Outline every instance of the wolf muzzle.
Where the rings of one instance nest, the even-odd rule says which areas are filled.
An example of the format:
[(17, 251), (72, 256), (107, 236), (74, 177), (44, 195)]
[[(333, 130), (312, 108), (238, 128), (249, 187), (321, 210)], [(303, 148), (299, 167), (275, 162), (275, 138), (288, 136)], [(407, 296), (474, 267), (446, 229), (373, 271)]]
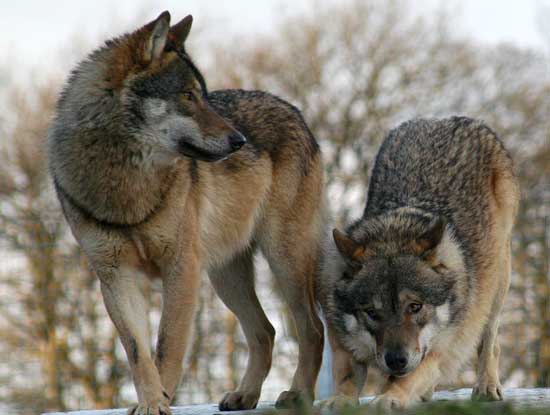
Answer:
[(408, 359), (406, 353), (402, 351), (396, 350), (394, 351), (387, 351), (384, 355), (384, 359), (387, 367), (391, 370), (392, 374), (394, 374), (398, 376), (406, 373), (406, 368), (408, 364)]

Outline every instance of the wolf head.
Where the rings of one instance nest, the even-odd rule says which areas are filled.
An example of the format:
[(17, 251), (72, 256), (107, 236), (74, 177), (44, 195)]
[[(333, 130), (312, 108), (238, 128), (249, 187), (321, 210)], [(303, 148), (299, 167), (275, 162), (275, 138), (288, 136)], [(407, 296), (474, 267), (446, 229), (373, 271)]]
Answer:
[[(170, 26), (170, 15), (166, 10), (158, 18), (133, 32), (107, 42), (106, 46), (96, 51), (74, 71), (69, 89), (65, 91), (65, 95), (93, 91), (93, 95), (76, 101), (90, 103), (81, 109), (81, 117), (91, 118), (98, 113), (93, 122), (95, 127), (102, 128), (96, 123), (103, 119), (124, 129), (119, 135), (135, 140), (137, 149), (147, 149), (148, 155), (156, 161), (171, 160), (181, 155), (205, 161), (215, 161), (225, 158), (243, 146), (247, 140), (230, 123), (215, 112), (209, 105), (204, 79), (185, 51), (184, 44), (192, 26), (192, 17), (188, 16), (175, 25)], [(105, 105), (97, 105), (100, 98)], [(106, 110), (110, 116), (105, 115)]]
[(134, 52), (142, 65), (127, 83), (127, 101), (136, 115), (140, 116), (146, 128), (138, 133), (146, 138), (155, 140), (169, 153), (178, 153), (204, 161), (213, 161), (222, 159), (242, 147), (247, 140), (208, 105), (206, 85), (202, 76), (185, 52), (184, 43), (191, 29), (192, 17), (188, 16), (174, 26), (169, 26), (170, 16), (168, 12), (164, 12), (155, 20), (136, 32), (134, 36), (141, 40), (137, 42)]
[(191, 15), (171, 27), (169, 12), (164, 12), (158, 18), (133, 32), (109, 41), (78, 64), (71, 74), (59, 98), (55, 117), (48, 132), (48, 156), (49, 166), (59, 192), (90, 216), (109, 223), (126, 225), (140, 223), (159, 208), (179, 172), (187, 171), (184, 161), (189, 157), (205, 161), (214, 161), (224, 159), (244, 145), (245, 139), (232, 125), (213, 110), (209, 104), (204, 79), (185, 51), (184, 43), (191, 28), (192, 20)]
[(374, 355), (379, 366), (390, 375), (403, 376), (416, 368), (437, 339), (437, 335), (452, 323), (460, 284), (456, 284), (460, 274), (465, 270), (459, 246), (453, 239), (450, 229), (443, 218), (421, 213), (399, 209), (381, 216), (362, 220), (350, 228), (347, 235), (334, 229), (334, 248), (330, 265), (324, 271), (331, 273), (332, 284), (329, 295), (331, 305), (327, 314), (335, 323), (344, 343), (358, 359), (369, 359)]

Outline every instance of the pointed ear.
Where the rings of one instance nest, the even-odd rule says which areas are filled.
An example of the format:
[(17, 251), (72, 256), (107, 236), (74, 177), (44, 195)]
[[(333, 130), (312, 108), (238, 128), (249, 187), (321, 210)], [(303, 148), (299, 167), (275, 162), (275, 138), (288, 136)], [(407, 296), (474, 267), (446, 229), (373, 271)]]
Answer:
[(164, 11), (152, 22), (146, 25), (146, 29), (150, 31), (148, 36), (145, 41), (143, 57), (146, 62), (151, 62), (160, 57), (164, 49), (166, 42), (169, 29), (170, 19), (170, 15), (168, 11)]
[(188, 36), (192, 26), (193, 20), (192, 15), (188, 15), (183, 19), (179, 22), (171, 27), (169, 37), (171, 41), (173, 41), (176, 48), (180, 48), (183, 47), (184, 43)]
[(422, 254), (433, 250), (438, 246), (442, 239), (446, 228), (447, 223), (445, 219), (441, 216), (434, 219), (425, 232), (415, 239), (415, 244), (419, 253)]
[(359, 244), (354, 241), (344, 233), (335, 228), (333, 231), (333, 237), (336, 245), (339, 251), (343, 257), (354, 262), (360, 262), (364, 257), (366, 249), (365, 247)]

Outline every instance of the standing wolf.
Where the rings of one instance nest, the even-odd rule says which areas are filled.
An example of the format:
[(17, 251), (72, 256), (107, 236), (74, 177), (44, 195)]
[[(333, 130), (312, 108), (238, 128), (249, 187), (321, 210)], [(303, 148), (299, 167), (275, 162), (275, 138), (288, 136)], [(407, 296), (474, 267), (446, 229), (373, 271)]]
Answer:
[(510, 238), (520, 196), (511, 158), (494, 132), (481, 122), (465, 118), (455, 117), (442, 120), (416, 120), (404, 123), (388, 135), (379, 151), (371, 177), (367, 204), (362, 218), (348, 227), (345, 233), (334, 230), (334, 248), (330, 248), (319, 286), (321, 302), (328, 321), (330, 342), (334, 355), (334, 377), (337, 393), (331, 403), (339, 405), (355, 400), (364, 383), (368, 363), (374, 361), (389, 376), (387, 385), (376, 401), (384, 407), (403, 407), (416, 400), (429, 397), (438, 382), (451, 380), (476, 349), (478, 354), (478, 380), (473, 392), (475, 397), (502, 400), (502, 391), (498, 373), (499, 347), (497, 336), (499, 315), (510, 280)]
[[(323, 175), (319, 147), (297, 109), (268, 93), (229, 90), (207, 93), (205, 82), (183, 47), (192, 23), (191, 15), (170, 28), (170, 13), (164, 12), (155, 20), (136, 31), (110, 41), (79, 64), (70, 77), (58, 102), (57, 113), (49, 134), (50, 169), (63, 210), (73, 232), (101, 282), (101, 291), (109, 314), (119, 332), (129, 361), (140, 404), (129, 411), (136, 414), (170, 414), (169, 404), (180, 381), (182, 362), (189, 340), (201, 270), (206, 270), (216, 291), (241, 322), (249, 347), (248, 367), (237, 390), (226, 395), (219, 404), (222, 410), (255, 408), (270, 367), (275, 332), (260, 305), (254, 289), (253, 255), (258, 248), (263, 252), (285, 296), (297, 327), (299, 350), (298, 366), (290, 390), (280, 394), (278, 405), (292, 404), (298, 399), (312, 400), (323, 348), (322, 325), (315, 310), (314, 287), (315, 262), (321, 245)], [(163, 305), (155, 357), (151, 358), (145, 300), (137, 285), (139, 273), (162, 281)]]

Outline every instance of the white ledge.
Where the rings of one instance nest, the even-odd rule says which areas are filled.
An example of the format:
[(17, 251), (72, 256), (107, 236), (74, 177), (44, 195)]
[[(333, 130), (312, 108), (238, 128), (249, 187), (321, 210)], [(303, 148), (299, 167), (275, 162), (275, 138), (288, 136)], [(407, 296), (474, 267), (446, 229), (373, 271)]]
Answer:
[[(550, 407), (550, 388), (536, 388), (530, 389), (515, 388), (504, 390), (504, 402), (510, 403), (515, 406), (522, 407), (526, 406), (531, 407)], [(198, 405), (191, 405), (172, 407), (172, 415), (220, 415), (220, 411), (217, 404), (200, 404)], [(433, 394), (433, 401), (460, 401), (469, 400), (471, 395), (471, 389), (459, 389), (452, 391), (440, 391)], [(44, 415), (125, 415), (127, 411), (127, 407), (123, 409), (91, 410), (49, 413)], [(261, 402), (255, 410), (226, 412), (229, 414), (256, 414), (261, 413), (267, 409), (274, 409), (274, 402)], [(367, 403), (374, 398), (372, 397), (365, 397), (360, 400), (363, 405)]]

